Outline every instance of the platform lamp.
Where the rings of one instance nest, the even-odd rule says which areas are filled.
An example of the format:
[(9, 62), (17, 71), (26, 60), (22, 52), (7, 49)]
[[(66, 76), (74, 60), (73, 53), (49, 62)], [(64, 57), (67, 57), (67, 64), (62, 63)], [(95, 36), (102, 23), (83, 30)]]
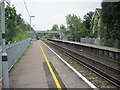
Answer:
[(32, 36), (31, 25), (31, 18), (36, 17), (34, 16), (30, 16), (30, 31), (31, 39), (32, 41)]

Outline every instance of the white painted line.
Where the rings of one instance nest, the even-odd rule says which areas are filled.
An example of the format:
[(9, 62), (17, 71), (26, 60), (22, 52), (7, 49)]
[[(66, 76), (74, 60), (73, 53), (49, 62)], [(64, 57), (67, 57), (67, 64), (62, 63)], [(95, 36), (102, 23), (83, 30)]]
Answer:
[(54, 51), (47, 45), (42, 41), (47, 47), (48, 48), (61, 60), (62, 61), (71, 69), (84, 81), (92, 88), (95, 90), (98, 90), (98, 88), (89, 81), (82, 75), (75, 69), (63, 59)]

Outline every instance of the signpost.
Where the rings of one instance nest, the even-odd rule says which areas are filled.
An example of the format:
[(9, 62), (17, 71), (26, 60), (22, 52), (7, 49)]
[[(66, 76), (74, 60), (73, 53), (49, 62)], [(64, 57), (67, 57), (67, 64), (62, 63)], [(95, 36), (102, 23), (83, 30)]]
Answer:
[[(8, 62), (6, 50), (5, 39), (5, 0), (1, 0), (1, 20), (2, 34), (2, 67), (3, 81), (3, 88), (9, 88), (9, 78), (8, 75), (9, 77), (8, 72)], [(6, 0), (7, 4), (11, 5), (10, 4), (10, 0)]]

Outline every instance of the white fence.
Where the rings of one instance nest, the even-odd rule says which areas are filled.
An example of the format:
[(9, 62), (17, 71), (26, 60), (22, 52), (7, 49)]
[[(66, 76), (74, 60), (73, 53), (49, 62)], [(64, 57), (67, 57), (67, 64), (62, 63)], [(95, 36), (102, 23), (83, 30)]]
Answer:
[[(30, 40), (31, 40), (29, 37), (28, 39), (21, 41), (11, 44), (6, 45), (6, 50), (8, 57), (8, 70), (10, 70), (16, 62), (21, 56), (23, 54), (30, 44)], [(0, 80), (2, 77), (2, 59), (0, 58)], [(2, 52), (1, 50), (0, 52), (0, 56), (1, 56)]]
[(97, 39), (93, 38), (81, 38), (80, 42), (83, 43), (93, 44), (97, 44), (97, 45), (101, 42)]
[(102, 41), (104, 40), (100, 40), (93, 38), (81, 38), (80, 42), (82, 43), (93, 44), (105, 46), (117, 48), (120, 48), (120, 40), (108, 39), (105, 41), (106, 40)]

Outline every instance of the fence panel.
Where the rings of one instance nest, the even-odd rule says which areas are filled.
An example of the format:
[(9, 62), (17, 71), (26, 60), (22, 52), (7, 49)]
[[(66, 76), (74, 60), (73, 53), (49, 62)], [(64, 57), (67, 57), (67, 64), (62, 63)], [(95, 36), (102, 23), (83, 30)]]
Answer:
[(1, 81), (2, 73), (2, 56), (1, 58), (2, 54), (2, 51), (0, 51), (0, 79)]
[[(8, 70), (10, 70), (16, 62), (21, 56), (23, 54), (30, 44), (30, 40), (32, 39), (29, 38), (27, 39), (22, 41), (16, 42), (15, 43), (6, 45), (6, 50), (8, 57)], [(0, 57), (0, 80), (2, 77), (2, 60)], [(0, 54), (2, 54), (2, 51), (0, 51)]]
[(104, 40), (100, 40), (93, 38), (81, 38), (80, 42), (82, 43), (93, 44), (105, 46), (117, 48), (120, 48), (120, 40), (109, 39), (102, 41)]

